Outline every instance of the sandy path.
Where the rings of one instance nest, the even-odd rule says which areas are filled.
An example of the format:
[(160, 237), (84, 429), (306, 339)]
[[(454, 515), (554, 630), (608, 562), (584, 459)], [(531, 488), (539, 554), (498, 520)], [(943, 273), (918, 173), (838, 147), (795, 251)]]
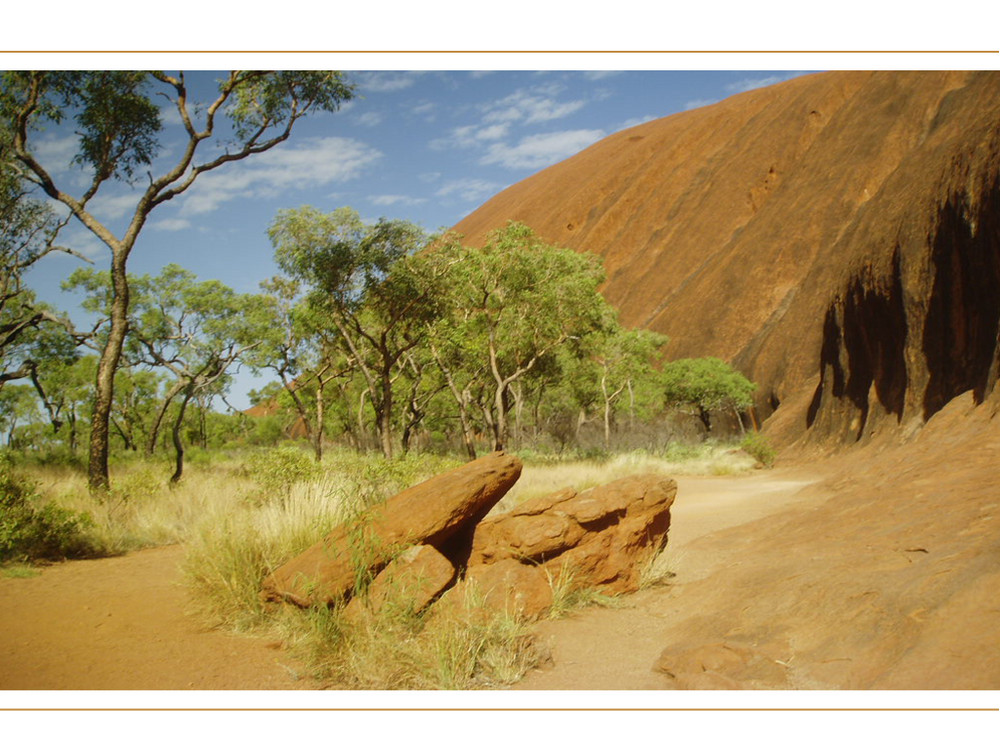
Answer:
[(552, 654), (552, 664), (528, 674), (514, 689), (531, 690), (577, 690), (663, 689), (668, 686), (665, 677), (650, 669), (669, 640), (665, 630), (683, 612), (679, 597), (686, 585), (738, 561), (717, 550), (702, 550), (692, 544), (701, 538), (724, 529), (735, 527), (782, 511), (810, 497), (798, 492), (818, 480), (797, 473), (774, 471), (746, 477), (678, 477), (678, 493), (671, 511), (671, 524), (667, 545), (668, 567), (675, 575), (669, 586), (648, 589), (622, 599), (620, 608), (589, 608), (560, 620), (542, 622), (537, 629)]
[[(261, 640), (206, 629), (190, 612), (191, 604), (178, 571), (184, 553), (180, 547), (166, 547), (109, 559), (71, 562), (47, 567), (40, 576), (26, 579), (0, 579), (0, 689), (308, 689), (318, 685), (296, 676), (293, 662)], [(771, 472), (745, 477), (679, 478), (679, 492), (673, 508), (668, 548), (671, 552), (672, 585), (644, 591), (626, 598), (621, 609), (591, 608), (563, 620), (541, 623), (539, 632), (552, 651), (554, 667), (530, 673), (517, 687), (523, 689), (652, 689), (664, 687), (663, 678), (649, 669), (664, 646), (663, 628), (677, 612), (677, 598), (684, 585), (729, 564), (724, 552), (704, 552), (690, 546), (700, 537), (780, 511), (799, 500), (795, 492), (810, 482), (795, 474)]]
[(50, 566), (38, 577), (23, 579), (0, 579), (0, 689), (171, 689), (299, 689), (313, 687), (284, 665), (283, 655), (260, 640), (206, 629), (190, 612), (190, 603), (178, 569), (184, 553), (180, 547), (165, 547), (107, 559), (79, 561)]

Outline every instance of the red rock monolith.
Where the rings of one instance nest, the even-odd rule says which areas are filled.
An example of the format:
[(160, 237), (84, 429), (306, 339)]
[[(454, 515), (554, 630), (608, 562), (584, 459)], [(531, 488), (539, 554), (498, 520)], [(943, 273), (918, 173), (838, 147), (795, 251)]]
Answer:
[(406, 490), (369, 510), (362, 521), (339, 526), (322, 540), (274, 571), (263, 583), (261, 596), (270, 601), (286, 600), (301, 606), (334, 602), (348, 596), (354, 587), (357, 573), (380, 570), (403, 549), (412, 545), (427, 544), (440, 549), (455, 537), (468, 534), (519, 478), (522, 465), (517, 457), (501, 452), (496, 452), (439, 475)]

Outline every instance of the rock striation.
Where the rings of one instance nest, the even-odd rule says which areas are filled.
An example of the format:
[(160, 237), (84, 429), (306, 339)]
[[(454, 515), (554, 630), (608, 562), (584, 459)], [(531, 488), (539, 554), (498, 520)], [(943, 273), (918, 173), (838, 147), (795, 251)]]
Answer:
[(556, 580), (565, 569), (572, 572), (574, 584), (587, 588), (599, 588), (610, 595), (638, 590), (641, 570), (665, 545), (670, 522), (670, 508), (676, 495), (677, 486), (674, 480), (658, 475), (637, 475), (580, 493), (565, 490), (523, 503), (509, 513), (484, 520), (476, 529), (469, 563), (470, 571), (481, 565), (489, 565), (508, 559), (540, 566)]
[(717, 356), (732, 363), (758, 384), (756, 411), (781, 443), (839, 444), (870, 441), (878, 433), (911, 434), (957, 395), (970, 391), (980, 404), (996, 386), (1000, 363), (1000, 71), (849, 71), (809, 75), (615, 133), (584, 151), (501, 192), (454, 227), (472, 245), (509, 220), (523, 221), (552, 243), (601, 255), (608, 275), (603, 291), (627, 325), (646, 327), (669, 335), (668, 357)]

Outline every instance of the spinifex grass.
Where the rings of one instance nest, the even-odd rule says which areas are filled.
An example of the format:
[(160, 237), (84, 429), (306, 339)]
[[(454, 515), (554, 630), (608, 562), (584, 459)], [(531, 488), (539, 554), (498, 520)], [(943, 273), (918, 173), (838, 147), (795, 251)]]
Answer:
[(301, 611), (286, 606), (277, 615), (275, 621), (291, 651), (302, 660), (314, 677), (341, 689), (469, 689), (498, 687), (513, 683), (539, 662), (529, 623), (515, 615), (481, 608), (481, 600), (470, 592), (465, 601), (453, 601), (424, 613), (415, 613), (400, 602), (398, 607), (384, 601), (376, 613), (362, 607), (319, 607)]

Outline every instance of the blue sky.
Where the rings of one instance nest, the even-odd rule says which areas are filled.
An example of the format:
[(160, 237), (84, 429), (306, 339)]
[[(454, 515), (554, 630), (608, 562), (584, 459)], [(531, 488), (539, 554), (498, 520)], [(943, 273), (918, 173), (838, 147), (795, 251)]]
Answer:
[[(743, 71), (451, 71), (361, 72), (349, 74), (360, 95), (336, 113), (319, 115), (300, 121), (290, 140), (269, 152), (203, 175), (186, 194), (154, 210), (130, 259), (131, 273), (157, 273), (166, 263), (178, 263), (205, 279), (218, 279), (241, 292), (257, 291), (260, 282), (276, 273), (266, 229), (279, 210), (308, 204), (327, 211), (350, 205), (371, 221), (383, 216), (406, 219), (433, 230), (451, 226), (501, 190), (619, 130), (650, 120), (718, 101), (737, 93), (785, 80), (801, 72)], [(86, 175), (70, 165), (76, 138), (68, 128), (45, 131), (35, 151), (67, 191), (78, 194)], [(49, 256), (27, 279), (40, 296), (73, 316), (81, 317), (76, 298), (59, 291), (59, 285), (82, 261), (66, 256)], [(97, 217), (119, 232), (133, 210), (136, 195), (123, 185), (109, 185), (90, 205)], [(93, 260), (97, 267), (107, 268), (108, 250), (79, 224), (67, 227), (62, 241)], [(153, 171), (157, 175), (173, 164), (177, 149), (169, 134), (178, 132), (179, 120), (173, 112), (164, 109), (165, 146)], [(192, 90), (210, 96), (217, 74), (204, 72), (191, 75)], [(245, 391), (262, 383), (243, 374), (234, 389), (233, 404), (246, 407)]]

